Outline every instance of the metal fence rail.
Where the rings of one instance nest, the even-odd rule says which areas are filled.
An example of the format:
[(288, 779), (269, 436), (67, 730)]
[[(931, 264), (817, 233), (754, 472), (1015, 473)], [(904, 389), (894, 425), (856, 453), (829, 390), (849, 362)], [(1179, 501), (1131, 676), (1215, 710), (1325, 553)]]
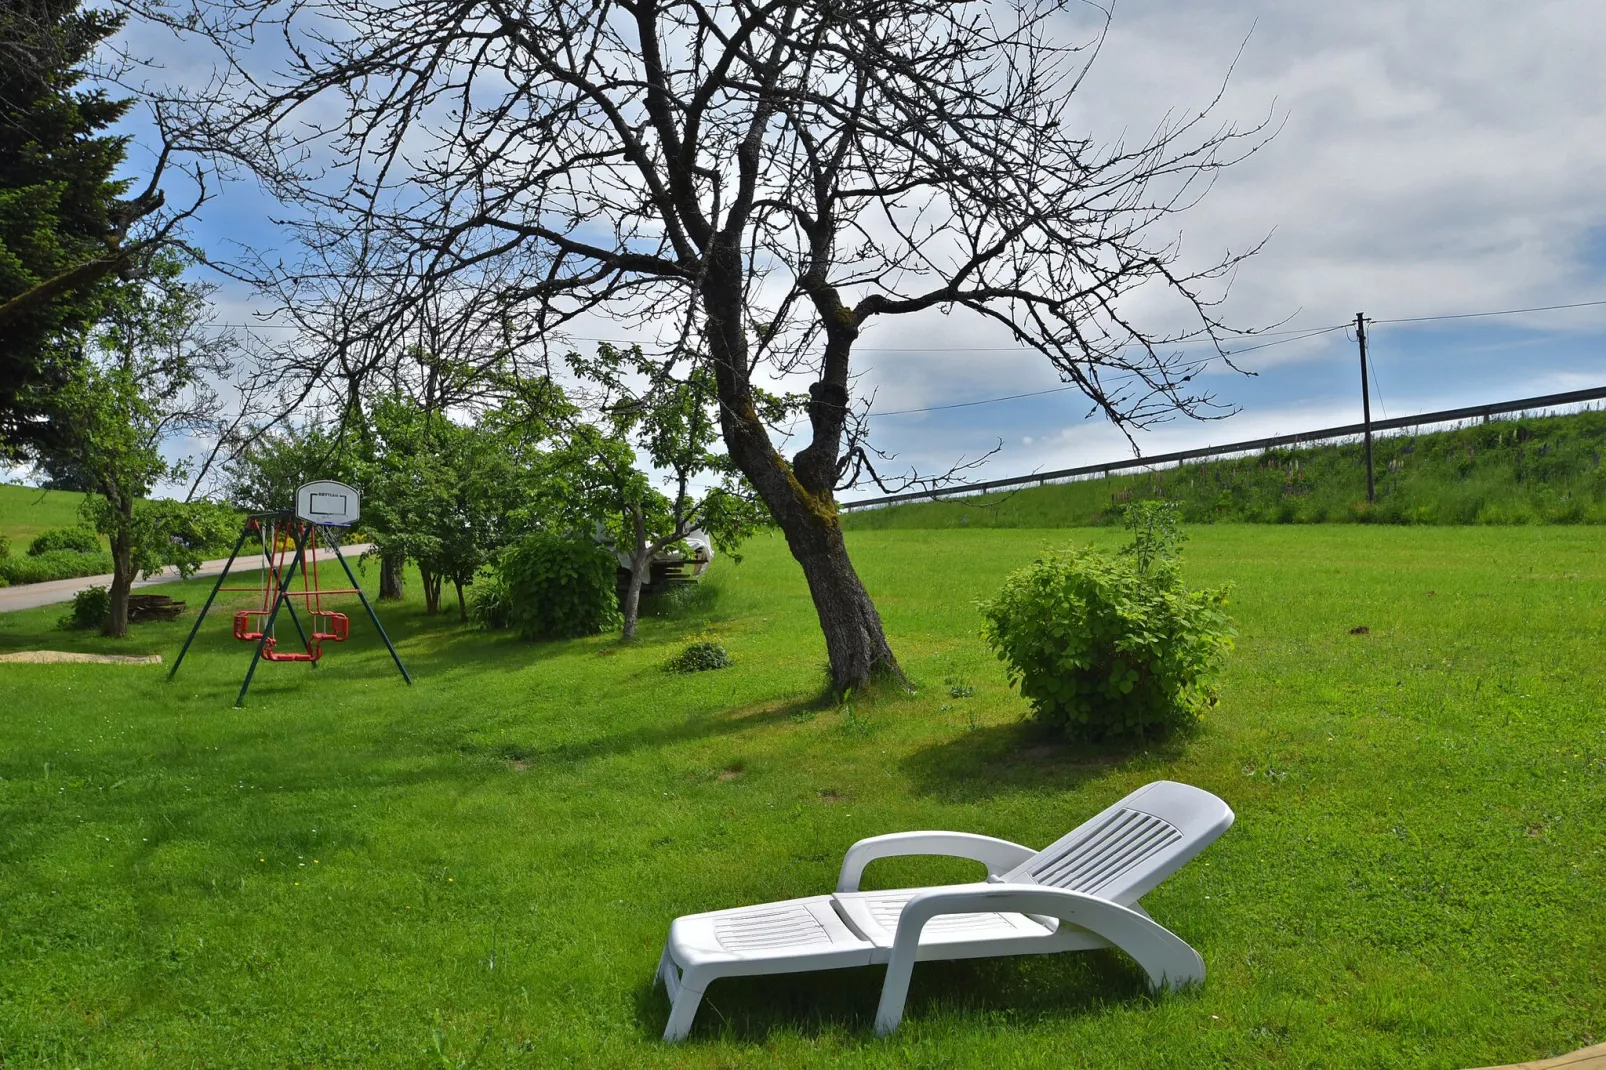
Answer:
[[(1136, 468), (1155, 468), (1187, 461), (1214, 458), (1274, 448), (1350, 437), (1365, 433), (1368, 424), (1357, 423), (1228, 444), (1120, 460), (1022, 476), (839, 503), (843, 511), (985, 493), (989, 491), (1104, 475)], [(1438, 411), (1370, 422), (1370, 429), (1375, 432), (1493, 417), (1509, 413), (1552, 408), (1606, 398), (1606, 386), (1500, 402)]]

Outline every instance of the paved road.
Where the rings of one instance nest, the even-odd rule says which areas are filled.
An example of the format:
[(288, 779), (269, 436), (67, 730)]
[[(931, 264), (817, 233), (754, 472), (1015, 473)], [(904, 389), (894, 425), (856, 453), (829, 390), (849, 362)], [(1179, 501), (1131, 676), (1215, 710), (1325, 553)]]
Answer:
[[(92, 586), (111, 584), (112, 576), (108, 574), (0, 588), (0, 612), (8, 612), (68, 601), (80, 591)], [(134, 587), (139, 588), (173, 581), (181, 578), (176, 568), (168, 568), (150, 579), (136, 580)], [(228, 559), (206, 561), (193, 576), (214, 577), (221, 573)], [(353, 561), (359, 554), (371, 548), (371, 544), (360, 543), (341, 547), (348, 560)], [(260, 557), (242, 557), (236, 564), (236, 570), (248, 569), (253, 572), (260, 568)], [(317, 562), (338, 569), (333, 553), (320, 549), (316, 554)], [(337, 586), (345, 585), (343, 577)]]

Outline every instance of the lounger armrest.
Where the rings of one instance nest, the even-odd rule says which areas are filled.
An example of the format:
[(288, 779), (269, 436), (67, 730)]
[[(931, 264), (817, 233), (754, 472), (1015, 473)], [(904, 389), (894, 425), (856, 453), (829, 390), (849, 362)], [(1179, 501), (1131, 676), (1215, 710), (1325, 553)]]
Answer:
[(1014, 868), (1033, 856), (1036, 852), (1017, 843), (977, 834), (941, 831), (912, 831), (872, 837), (858, 841), (845, 854), (836, 891), (849, 892), (858, 891), (864, 868), (872, 861), (882, 858), (915, 855), (937, 855), (964, 858), (985, 864), (989, 876), (997, 876)]
[(1204, 980), (1203, 960), (1187, 943), (1142, 913), (1098, 897), (1060, 889), (1027, 884), (993, 884), (931, 889), (911, 897), (900, 914), (876, 1020), (876, 1034), (884, 1035), (898, 1028), (923, 928), (931, 918), (951, 913), (1012, 912), (1056, 918), (1096, 933), (1133, 958), (1145, 970), (1153, 987), (1178, 987)]

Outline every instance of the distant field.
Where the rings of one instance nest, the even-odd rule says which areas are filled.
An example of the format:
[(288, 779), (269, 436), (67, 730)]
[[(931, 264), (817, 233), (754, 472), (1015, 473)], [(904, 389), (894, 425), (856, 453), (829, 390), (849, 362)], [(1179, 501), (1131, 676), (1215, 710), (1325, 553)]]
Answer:
[[(264, 665), (245, 710), (229, 709), (249, 655), (217, 615), (172, 684), (160, 668), (6, 664), (0, 673), (0, 1064), (140, 1067), (335, 1066), (1365, 1067), (1458, 1068), (1529, 1059), (1599, 1042), (1606, 1017), (1606, 658), (1606, 533), (1592, 527), (1496, 528), (1214, 526), (1194, 529), (1186, 568), (1193, 583), (1232, 581), (1240, 637), (1214, 710), (1197, 738), (1135, 749), (1069, 748), (1035, 732), (980, 638), (976, 602), (1045, 546), (1119, 537), (1113, 530), (852, 532), (848, 541), (917, 693), (860, 696), (849, 710), (815, 706), (825, 653), (804, 583), (778, 536), (752, 540), (741, 565), (722, 557), (679, 615), (648, 617), (634, 646), (606, 637), (534, 645), (423, 616), (418, 601), (380, 608), (418, 682), (406, 688), (354, 606), (351, 640), (318, 666)], [(1201, 951), (1209, 976), (1198, 992), (1151, 999), (1132, 963), (1113, 953), (919, 965), (903, 1030), (883, 1041), (871, 1034), (881, 969), (713, 984), (688, 1044), (659, 1044), (668, 1006), (650, 982), (669, 923), (676, 914), (830, 890), (844, 849), (861, 836), (908, 828), (955, 828), (1043, 845), (1133, 788), (1163, 776), (1204, 786), (1236, 808), (1238, 825), (1144, 902)], [(55, 609), (0, 615), (0, 647), (175, 653), (190, 622), (140, 626), (122, 643), (55, 629)], [(972, 877), (971, 866), (919, 859), (871, 866), (870, 887)], [(724, 643), (734, 667), (686, 677), (663, 672), (665, 659), (698, 636)], [(199, 605), (205, 583), (165, 588)]]
[(1259, 455), (1187, 465), (1172, 469), (846, 513), (843, 524), (850, 529), (989, 527), (1018, 528), (1061, 527), (1120, 523), (1121, 507), (1133, 500), (1162, 497), (1179, 503), (1186, 522), (1460, 524), (1606, 523), (1606, 412), (1588, 411), (1562, 416), (1507, 419), (1418, 435), (1394, 435), (1375, 439), (1376, 504), (1366, 502), (1364, 451), (1360, 442), (1268, 451)]
[(85, 496), (81, 492), (47, 491), (11, 484), (0, 484), (0, 534), (10, 537), (12, 554), (25, 553), (31, 540), (46, 529), (74, 526), (79, 523), (78, 509)]

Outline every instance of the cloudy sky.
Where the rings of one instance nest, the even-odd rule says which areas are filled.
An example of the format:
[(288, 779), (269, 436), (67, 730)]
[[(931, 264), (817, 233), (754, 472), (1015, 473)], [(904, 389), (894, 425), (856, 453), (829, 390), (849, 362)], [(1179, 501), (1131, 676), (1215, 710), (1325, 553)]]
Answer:
[[(1351, 321), (1358, 310), (1379, 321), (1606, 300), (1606, 77), (1606, 7), (1597, 0), (1350, 0), (1346, 4), (1274, 3), (1269, 0), (1123, 0), (1082, 98), (1081, 121), (1100, 138), (1151, 128), (1168, 110), (1200, 107), (1233, 67), (1222, 114), (1251, 123), (1270, 113), (1281, 130), (1265, 148), (1227, 173), (1184, 221), (1184, 250), (1202, 262), (1270, 235), (1264, 250), (1240, 269), (1225, 309), (1243, 327), (1322, 328)], [(979, 478), (994, 478), (1127, 456), (1131, 447), (1072, 391), (984, 404), (969, 403), (1061, 386), (1041, 356), (1011, 350), (1009, 341), (979, 322), (936, 315), (876, 324), (859, 344), (860, 385), (874, 391), (876, 441), (904, 464), (931, 471), (1004, 443)], [(1395, 415), (1606, 384), (1606, 307), (1376, 327), (1371, 328), (1375, 414)], [(1207, 383), (1233, 415), (1214, 422), (1175, 421), (1139, 435), (1140, 450), (1152, 453), (1358, 420), (1358, 368), (1353, 333), (1341, 330), (1243, 354), (1253, 378), (1221, 369)], [(194, 229), (199, 244), (216, 251), (238, 241), (271, 251), (285, 242), (272, 223), (273, 206), (248, 182), (224, 188)], [(163, 57), (170, 80), (200, 79), (211, 59), (135, 28), (135, 44)], [(221, 319), (242, 323), (251, 309), (251, 295), (226, 288)]]

